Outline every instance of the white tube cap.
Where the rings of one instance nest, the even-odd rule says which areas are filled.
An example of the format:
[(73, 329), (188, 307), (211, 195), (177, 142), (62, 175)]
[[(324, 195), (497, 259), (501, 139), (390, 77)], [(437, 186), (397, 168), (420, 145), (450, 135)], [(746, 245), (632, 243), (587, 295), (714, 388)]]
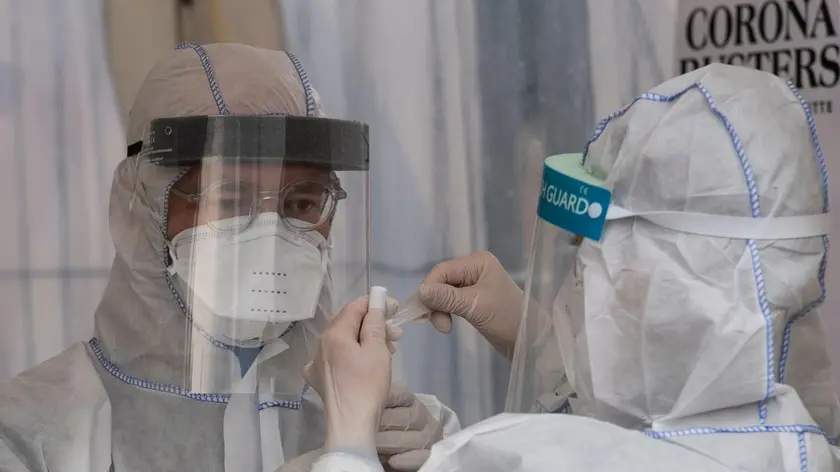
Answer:
[(369, 309), (385, 309), (387, 305), (387, 290), (385, 287), (377, 286), (372, 286), (370, 289), (369, 305)]

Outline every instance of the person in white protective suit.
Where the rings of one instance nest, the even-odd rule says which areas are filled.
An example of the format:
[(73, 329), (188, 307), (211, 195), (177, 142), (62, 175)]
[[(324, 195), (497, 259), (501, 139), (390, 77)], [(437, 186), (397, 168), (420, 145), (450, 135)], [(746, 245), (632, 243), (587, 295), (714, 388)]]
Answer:
[[(313, 357), (317, 339), (338, 305), (366, 292), (368, 286), (367, 213), (368, 126), (362, 123), (324, 118), (319, 98), (296, 57), (290, 54), (233, 44), (184, 44), (157, 63), (148, 75), (131, 110), (128, 127), (128, 156), (115, 171), (110, 208), (110, 223), (116, 254), (106, 291), (95, 315), (95, 337), (0, 385), (0, 471), (230, 471), (306, 470), (322, 451), (324, 425), (323, 402), (303, 379), (303, 368)], [(390, 387), (375, 439), (379, 459), (396, 470), (418, 470), (443, 432), (458, 429), (455, 416), (433, 398)]]
[[(808, 106), (792, 85), (763, 71), (712, 64), (662, 84), (600, 122), (582, 154), (546, 158), (529, 279), (523, 293), (493, 256), (485, 252), (442, 263), (424, 280), (420, 300), (435, 312), (431, 321), (444, 333), (451, 329), (450, 313), (465, 318), (513, 363), (505, 413), (472, 426), (436, 444), (421, 471), (524, 471), (591, 470), (650, 471), (840, 471), (836, 441), (840, 428), (837, 397), (832, 390), (829, 359), (817, 309), (825, 295), (825, 268), (830, 224), (826, 167)], [(358, 304), (348, 306), (328, 329), (316, 360), (327, 371), (364, 371), (353, 363), (334, 362), (338, 351), (367, 350), (371, 367), (367, 371), (368, 401), (385, 401), (388, 358), (378, 354), (387, 336), (370, 334), (381, 320)], [(327, 450), (312, 470), (377, 471), (372, 439), (365, 445), (328, 439)], [(350, 396), (354, 378), (333, 373), (322, 377), (341, 379), (340, 388), (323, 396)], [(329, 401), (327, 415), (336, 403), (363, 409), (361, 397)], [(354, 426), (346, 425), (344, 432), (326, 436), (345, 439)], [(358, 324), (337, 322), (343, 318), (361, 320), (361, 337)], [(355, 425), (356, 438), (372, 437)], [(326, 390), (324, 381), (313, 381), (315, 388)], [(376, 423), (368, 418), (365, 428), (372, 430)]]

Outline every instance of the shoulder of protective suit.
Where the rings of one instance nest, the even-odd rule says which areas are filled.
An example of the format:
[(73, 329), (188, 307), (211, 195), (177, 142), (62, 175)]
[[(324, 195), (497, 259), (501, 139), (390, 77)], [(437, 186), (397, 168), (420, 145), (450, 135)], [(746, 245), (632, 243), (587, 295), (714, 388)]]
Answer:
[(107, 421), (110, 428), (110, 416), (100, 414), (110, 410), (106, 392), (84, 344), (78, 343), (66, 351), (23, 373), (0, 384), (0, 471), (24, 471), (49, 470), (47, 459), (51, 454), (70, 453), (65, 450), (68, 445), (91, 440), (93, 429), (98, 421)]

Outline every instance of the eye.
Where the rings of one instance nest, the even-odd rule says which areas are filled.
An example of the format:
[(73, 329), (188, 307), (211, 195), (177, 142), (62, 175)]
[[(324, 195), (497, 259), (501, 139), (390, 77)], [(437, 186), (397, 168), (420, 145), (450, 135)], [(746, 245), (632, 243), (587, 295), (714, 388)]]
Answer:
[(254, 198), (242, 192), (221, 187), (209, 189), (204, 195), (202, 203), (213, 216), (212, 217), (217, 219), (248, 214), (250, 206), (253, 202)]
[(288, 198), (284, 201), (284, 209), (287, 214), (292, 215), (298, 215), (307, 214), (312, 212), (319, 211), (319, 203), (313, 199), (310, 199), (298, 197)]
[(217, 203), (220, 209), (225, 212), (231, 212), (238, 208), (238, 200), (233, 198), (221, 198)]

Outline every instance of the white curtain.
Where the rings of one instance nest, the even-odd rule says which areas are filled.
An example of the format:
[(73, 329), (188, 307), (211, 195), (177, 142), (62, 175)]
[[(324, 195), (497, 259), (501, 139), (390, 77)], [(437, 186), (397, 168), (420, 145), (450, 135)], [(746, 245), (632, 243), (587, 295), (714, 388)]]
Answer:
[(112, 172), (125, 152), (121, 126), (107, 68), (100, 0), (0, 0), (0, 160), (3, 169), (0, 175), (0, 307), (0, 381), (59, 353), (74, 342), (91, 337), (93, 326), (93, 314), (107, 279), (113, 248), (107, 228), (108, 197)]
[(676, 19), (678, 0), (588, 0), (588, 20), (590, 24), (590, 52), (592, 59), (592, 71), (596, 118), (600, 119), (628, 103), (637, 96), (673, 76), (674, 46), (676, 31)]
[[(586, 27), (584, 1), (547, 2), (480, 0), (395, 2), (336, 0), (281, 0), (286, 47), (300, 57), (331, 116), (365, 121), (371, 125), (372, 280), (400, 300), (408, 297), (436, 262), (482, 249), (491, 249), (511, 272), (520, 278), (526, 264), (543, 158), (548, 154), (578, 150), (592, 124)], [(416, 391), (434, 394), (457, 411), (463, 423), (472, 423), (502, 410), (510, 367), (466, 323), (458, 322), (452, 335), (441, 335), (426, 325), (409, 325), (399, 347), (397, 376)]]

